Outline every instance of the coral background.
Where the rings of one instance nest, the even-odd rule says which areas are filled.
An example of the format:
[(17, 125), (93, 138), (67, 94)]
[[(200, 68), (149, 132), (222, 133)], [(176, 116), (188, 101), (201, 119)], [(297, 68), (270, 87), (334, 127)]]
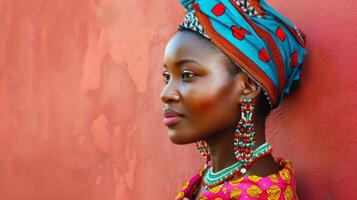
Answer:
[[(183, 184), (204, 162), (193, 145), (174, 145), (169, 141), (166, 128), (162, 122), (162, 105), (159, 97), (163, 84), (161, 73), (163, 50), (167, 41), (183, 17), (184, 11), (176, 0), (4, 0), (0, 2), (0, 181), (0, 200), (84, 200), (173, 199)], [(298, 25), (307, 34), (309, 55), (304, 68), (301, 87), (289, 96), (269, 118), (267, 126), (267, 138), (274, 148), (274, 155), (292, 159), (295, 168), (300, 199), (306, 200), (357, 199), (357, 192), (353, 180), (357, 178), (356, 171), (357, 137), (355, 128), (357, 123), (356, 63), (357, 41), (355, 37), (357, 30), (357, 2), (349, 0), (334, 1), (288, 0), (266, 0), (274, 7)]]

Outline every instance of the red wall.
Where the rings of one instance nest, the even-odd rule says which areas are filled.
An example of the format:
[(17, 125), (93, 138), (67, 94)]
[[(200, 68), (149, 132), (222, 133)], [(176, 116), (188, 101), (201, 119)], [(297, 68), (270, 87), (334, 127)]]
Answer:
[[(166, 133), (166, 128), (162, 123), (160, 93), (163, 86), (161, 75), (162, 56), (165, 43), (174, 32), (184, 13), (178, 1), (168, 0), (28, 0), (6, 0), (0, 2), (0, 178), (0, 200), (116, 200), (139, 199), (173, 199), (185, 180), (203, 164), (203, 160), (196, 151), (194, 145), (179, 146), (171, 144)], [(305, 66), (301, 87), (287, 99), (272, 115), (267, 126), (267, 134), (277, 156), (283, 156), (293, 161), (297, 175), (298, 189), (302, 200), (341, 199), (357, 199), (355, 185), (357, 162), (354, 156), (357, 152), (357, 137), (354, 129), (357, 122), (356, 105), (357, 41), (354, 37), (356, 30), (357, 4), (353, 1), (267, 0), (276, 8), (295, 22), (308, 36), (309, 56)]]

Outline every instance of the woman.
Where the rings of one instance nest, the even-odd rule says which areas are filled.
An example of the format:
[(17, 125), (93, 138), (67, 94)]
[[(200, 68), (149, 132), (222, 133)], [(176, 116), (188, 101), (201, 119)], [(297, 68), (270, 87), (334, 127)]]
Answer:
[(184, 22), (179, 25), (179, 30), (170, 40), (165, 48), (164, 63), (164, 72), (165, 86), (161, 94), (161, 98), (164, 103), (164, 122), (168, 127), (170, 140), (176, 144), (186, 144), (195, 142), (199, 151), (206, 159), (206, 164), (184, 186), (175, 199), (298, 199), (295, 189), (295, 183), (293, 170), (289, 161), (279, 158), (275, 159), (271, 154), (272, 148), (265, 140), (265, 120), (272, 109), (276, 108), (284, 97), (296, 86), (300, 78), (303, 59), (307, 53), (304, 48), (305, 38), (301, 31), (289, 21), (271, 8), (262, 0), (187, 0), (181, 2), (187, 10)]

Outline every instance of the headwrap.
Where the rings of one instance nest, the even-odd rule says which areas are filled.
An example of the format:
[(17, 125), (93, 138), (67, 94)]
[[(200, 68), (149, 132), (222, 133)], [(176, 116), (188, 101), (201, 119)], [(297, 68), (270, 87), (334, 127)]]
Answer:
[(300, 79), (302, 67), (303, 59), (307, 52), (305, 49), (305, 36), (300, 29), (299, 29), (287, 19), (266, 4), (265, 0), (179, 0), (187, 11), (184, 22), (179, 25), (179, 30), (188, 29), (198, 33), (212, 42), (223, 52), (251, 78), (261, 86), (272, 108), (277, 107), (282, 99), (290, 92), (293, 86), (297, 85)]

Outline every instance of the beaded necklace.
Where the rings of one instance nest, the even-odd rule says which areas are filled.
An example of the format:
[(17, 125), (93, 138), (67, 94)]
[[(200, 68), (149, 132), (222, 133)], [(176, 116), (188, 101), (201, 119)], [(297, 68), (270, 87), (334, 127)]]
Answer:
[(217, 172), (213, 172), (211, 167), (213, 166), (209, 167), (202, 180), (202, 184), (206, 189), (211, 188), (220, 184), (224, 182), (228, 179), (234, 176), (238, 176), (243, 175), (246, 173), (247, 168), (251, 165), (257, 160), (266, 155), (272, 152), (272, 148), (271, 147), (268, 143), (265, 143), (253, 150), (251, 158), (247, 164), (246, 163), (245, 161), (238, 160), (238, 162), (228, 167)]

